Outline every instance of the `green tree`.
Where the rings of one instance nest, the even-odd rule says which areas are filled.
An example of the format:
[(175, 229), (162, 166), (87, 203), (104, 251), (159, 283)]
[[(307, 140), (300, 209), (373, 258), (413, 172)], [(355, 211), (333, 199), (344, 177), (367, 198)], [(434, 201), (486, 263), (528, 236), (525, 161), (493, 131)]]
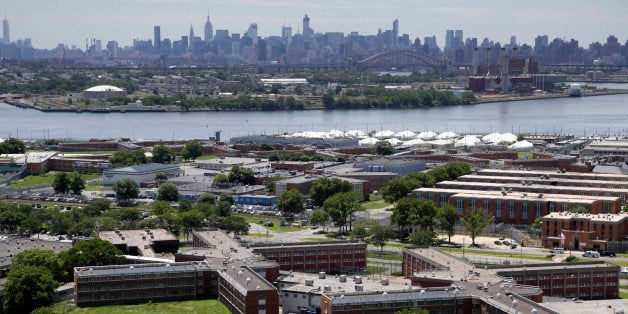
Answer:
[(70, 176), (69, 181), (69, 189), (75, 194), (81, 194), (84, 189), (85, 189), (86, 183), (85, 179), (79, 174), (79, 173), (75, 172)]
[(326, 93), (322, 98), (322, 102), (324, 106), (326, 109), (330, 109), (334, 108), (334, 97), (332, 93)]
[(461, 96), (460, 100), (462, 104), (473, 104), (477, 102), (477, 100), (475, 96), (472, 92), (466, 91)]
[(100, 211), (105, 211), (109, 209), (110, 209), (111, 202), (108, 200), (104, 198), (99, 198), (95, 199), (89, 204), (92, 205), (99, 207)]
[(358, 226), (354, 228), (351, 235), (352, 237), (353, 238), (358, 240), (363, 241), (369, 236), (369, 232), (368, 231), (365, 227), (359, 226)]
[(68, 250), (60, 253), (59, 256), (63, 261), (66, 272), (72, 276), (74, 267), (90, 266), (113, 265), (124, 264), (125, 260), (122, 252), (116, 248), (111, 242), (96, 238), (91, 240), (78, 242)]
[(55, 281), (49, 270), (44, 267), (21, 265), (16, 267), (12, 267), (8, 274), (4, 292), (4, 298), (3, 311), (6, 313), (29, 313), (39, 307), (47, 306), (52, 304), (55, 290), (59, 285), (59, 282)]
[(248, 168), (239, 167), (238, 165), (234, 165), (231, 169), (228, 175), (228, 181), (231, 183), (239, 183), (243, 184), (250, 185), (254, 184), (255, 178), (252, 169)]
[(271, 151), (275, 149), (273, 146), (267, 143), (264, 143), (260, 144), (258, 149), (261, 151)]
[(53, 276), (55, 280), (61, 282), (68, 278), (63, 267), (63, 262), (56, 253), (51, 250), (29, 249), (31, 250), (26, 250), (19, 253), (14, 256), (11, 261), (11, 268), (22, 266), (39, 266), (48, 269)]
[(285, 177), (280, 175), (276, 175), (272, 177), (269, 177), (264, 183), (264, 184), (267, 190), (267, 192), (272, 193), (274, 192), (274, 183), (281, 180), (285, 179)]
[(570, 213), (585, 214), (589, 212), (587, 208), (583, 205), (570, 205), (567, 211)]
[(216, 187), (217, 186), (221, 186), (229, 183), (229, 179), (227, 175), (221, 173), (216, 175), (215, 175), (212, 182), (212, 186)]
[(416, 246), (432, 245), (434, 239), (434, 235), (431, 231), (427, 230), (416, 230), (411, 233), (410, 234), (408, 238), (410, 242), (411, 243)]
[(447, 164), (444, 168), (447, 173), (449, 180), (454, 180), (461, 176), (470, 174), (471, 170), (470, 166), (466, 163), (460, 162), (452, 162)]
[(155, 174), (155, 181), (159, 182), (160, 184), (168, 180), (168, 176), (167, 174), (162, 172), (159, 172)]
[(121, 201), (137, 198), (139, 194), (139, 188), (137, 184), (133, 180), (129, 179), (125, 179), (116, 182), (112, 188), (116, 194), (116, 198)]
[(394, 151), (394, 149), (391, 143), (387, 141), (377, 141), (374, 147), (374, 150), (377, 155), (391, 155)]
[(178, 189), (176, 185), (168, 182), (163, 184), (158, 188), (157, 193), (157, 200), (167, 201), (171, 202), (175, 202), (179, 200), (179, 193)]
[(224, 218), (220, 227), (220, 228), (228, 233), (232, 232), (236, 235), (248, 234), (250, 226), (248, 222), (246, 222), (245, 218), (240, 216), (231, 215)]
[(302, 213), (305, 209), (303, 196), (297, 189), (292, 189), (281, 194), (278, 198), (276, 202), (276, 206), (281, 210), (284, 216), (291, 216)]
[(432, 231), (437, 212), (437, 206), (433, 201), (425, 199), (421, 199), (413, 198), (412, 201), (412, 206), (408, 214), (408, 218), (413, 226), (417, 226), (422, 230), (428, 230)]
[(196, 199), (196, 202), (199, 204), (203, 203), (204, 204), (215, 204), (217, 200), (217, 196), (216, 195), (209, 192), (203, 194)]
[(394, 233), (391, 227), (387, 226), (375, 225), (369, 229), (370, 236), (369, 237), (369, 243), (376, 246), (380, 246), (380, 251), (383, 251), (383, 246), (385, 246), (388, 241), (394, 238)]
[(52, 185), (54, 192), (60, 194), (65, 194), (69, 192), (70, 190), (70, 179), (69, 175), (65, 172), (60, 172), (56, 174), (55, 175)]
[(0, 142), (0, 154), (21, 154), (25, 153), (26, 149), (24, 142), (16, 138), (11, 137), (3, 142)]
[(323, 231), (325, 229), (325, 225), (326, 225), (329, 219), (329, 215), (326, 211), (322, 210), (316, 210), (311, 213), (309, 220), (310, 224), (316, 225), (320, 225), (323, 227)]
[(475, 246), (475, 238), (483, 232), (487, 225), (493, 221), (493, 216), (484, 216), (483, 209), (474, 208), (469, 210), (467, 214), (461, 219), (462, 223), (469, 232), (472, 239), (472, 245)]
[(153, 153), (152, 162), (156, 163), (167, 164), (173, 161), (174, 159), (174, 152), (168, 147), (164, 145), (158, 145), (153, 148)]
[(202, 156), (204, 148), (203, 148), (202, 144), (197, 141), (193, 141), (186, 142), (186, 144), (182, 151), (182, 155), (183, 159), (188, 160), (194, 160), (199, 157)]
[(186, 237), (186, 240), (189, 239), (189, 234), (193, 229), (202, 227), (205, 216), (203, 213), (198, 210), (190, 210), (180, 214), (181, 224), (183, 229), (183, 233)]
[(438, 213), (437, 217), (439, 221), (440, 228), (446, 231), (448, 236), (448, 242), (451, 242), (451, 238), (454, 234), (455, 226), (459, 220), (459, 218), (456, 210), (453, 206), (449, 205), (445, 205), (438, 209)]
[(393, 203), (407, 197), (407, 194), (411, 192), (411, 188), (408, 183), (406, 179), (402, 178), (395, 178), (397, 179), (390, 180), (387, 185), (382, 188), (381, 193), (385, 201), (389, 203)]
[(325, 201), (330, 197), (335, 194), (342, 192), (348, 192), (352, 191), (352, 187), (350, 183), (344, 180), (337, 178), (330, 178), (324, 177), (318, 179), (314, 181), (310, 190), (309, 196), (315, 206), (322, 206)]
[(327, 212), (334, 223), (340, 230), (342, 233), (343, 228), (349, 227), (348, 231), (351, 231), (352, 223), (355, 212), (361, 210), (360, 201), (362, 198), (360, 194), (352, 191), (353, 192), (345, 192), (337, 193), (327, 199), (323, 204), (323, 209)]

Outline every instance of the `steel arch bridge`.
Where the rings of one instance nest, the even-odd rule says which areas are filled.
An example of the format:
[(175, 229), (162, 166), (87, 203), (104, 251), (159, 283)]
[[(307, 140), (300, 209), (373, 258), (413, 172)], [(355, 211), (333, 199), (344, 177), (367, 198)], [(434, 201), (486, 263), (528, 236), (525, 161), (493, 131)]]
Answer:
[(389, 51), (377, 54), (355, 63), (358, 69), (366, 69), (374, 67), (379, 64), (391, 65), (393, 66), (399, 64), (399, 59), (404, 58), (409, 59), (418, 64), (425, 65), (434, 69), (439, 73), (444, 73), (448, 66), (447, 62), (445, 60), (439, 59), (427, 54), (411, 50), (395, 50), (393, 51)]

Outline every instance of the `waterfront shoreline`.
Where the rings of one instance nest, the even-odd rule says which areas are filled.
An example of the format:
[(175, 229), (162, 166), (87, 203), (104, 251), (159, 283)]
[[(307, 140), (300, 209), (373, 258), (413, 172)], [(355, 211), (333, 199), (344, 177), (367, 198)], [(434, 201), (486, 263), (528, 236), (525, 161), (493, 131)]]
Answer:
[[(42, 108), (30, 103), (25, 102), (21, 99), (6, 98), (0, 100), (5, 103), (19, 108), (36, 110), (42, 112), (98, 113), (133, 113), (186, 112), (248, 112), (258, 112), (264, 110), (249, 110), (233, 109), (211, 108), (201, 108), (185, 110), (176, 107), (170, 108), (147, 108), (137, 109), (115, 108)], [(566, 98), (570, 98), (570, 96), (563, 93), (549, 93), (540, 95), (518, 96), (494, 95), (481, 95), (477, 97), (477, 102), (471, 105), (485, 104), (499, 102), (509, 102)], [(606, 96), (609, 95), (628, 94), (628, 90), (618, 89), (609, 89), (604, 91), (586, 92), (580, 96), (583, 97)], [(322, 107), (309, 107), (309, 108), (286, 110), (273, 110), (276, 111), (297, 111), (320, 110), (329, 110)], [(412, 109), (405, 107), (400, 108), (371, 108), (367, 110)], [(433, 107), (419, 107), (414, 109), (431, 108)], [(466, 105), (457, 105), (460, 106), (468, 106)]]

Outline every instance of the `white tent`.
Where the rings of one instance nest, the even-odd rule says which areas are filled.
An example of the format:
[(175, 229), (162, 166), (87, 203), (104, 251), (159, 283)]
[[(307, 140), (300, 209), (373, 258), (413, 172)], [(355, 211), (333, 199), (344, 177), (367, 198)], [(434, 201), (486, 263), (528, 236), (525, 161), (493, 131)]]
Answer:
[(474, 136), (465, 136), (465, 137), (457, 141), (454, 145), (456, 147), (466, 147), (475, 146), (481, 143), (481, 140)]
[(367, 137), (359, 141), (358, 144), (360, 146), (371, 146), (376, 144), (379, 140), (375, 138), (371, 137)]
[(508, 146), (508, 149), (512, 150), (516, 150), (525, 151), (529, 150), (533, 148), (533, 144), (531, 142), (524, 140), (523, 141), (519, 141), (514, 143), (514, 144)]
[(439, 139), (431, 141), (425, 143), (427, 144), (439, 146), (442, 146), (449, 145), (453, 143), (452, 140), (440, 139)]
[(406, 140), (416, 138), (416, 133), (413, 132), (408, 130), (404, 130), (395, 134), (394, 137), (399, 139)]
[(448, 131), (440, 134), (436, 136), (436, 139), (450, 139), (458, 137), (458, 134), (457, 134), (453, 132)]
[(432, 131), (426, 131), (424, 132), (420, 132), (417, 136), (418, 139), (422, 139), (424, 140), (428, 139), (432, 139), (436, 137), (438, 134)]
[(339, 130), (332, 130), (327, 133), (328, 137), (333, 138), (344, 137), (345, 135), (345, 133)]
[(374, 137), (375, 137), (379, 139), (384, 139), (393, 137), (396, 134), (392, 131), (388, 130), (382, 130), (384, 131), (380, 131), (376, 133), (375, 133)]
[(482, 141), (486, 143), (498, 143), (501, 138), (501, 134), (497, 132), (495, 132), (484, 136), (483, 138), (482, 136)]
[(501, 134), (501, 138), (503, 141), (504, 142), (513, 142), (517, 141), (517, 136), (511, 133), (503, 133), (505, 134)]
[(384, 140), (388, 142), (393, 146), (396, 146), (401, 144), (402, 143), (404, 142), (396, 138), (391, 138), (389, 139)]
[(426, 142), (421, 139), (416, 138), (418, 139), (413, 139), (405, 142), (401, 145), (404, 147), (409, 147), (421, 145), (425, 144)]
[(366, 134), (365, 132), (360, 130), (354, 129), (355, 130), (350, 130), (346, 132), (346, 135), (352, 137), (359, 138), (363, 138), (367, 136), (367, 132)]

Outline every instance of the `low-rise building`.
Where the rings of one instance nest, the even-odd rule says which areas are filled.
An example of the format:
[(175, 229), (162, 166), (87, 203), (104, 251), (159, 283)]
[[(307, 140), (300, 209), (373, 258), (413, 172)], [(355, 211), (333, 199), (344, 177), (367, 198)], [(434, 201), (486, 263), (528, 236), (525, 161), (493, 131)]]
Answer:
[(154, 181), (156, 173), (164, 173), (169, 176), (177, 176), (184, 172), (178, 166), (155, 163), (151, 164), (145, 164), (113, 169), (107, 169), (103, 171), (103, 185), (112, 185), (119, 181), (126, 179), (129, 179), (140, 185), (145, 182)]
[(105, 231), (98, 233), (98, 237), (111, 243), (117, 248), (121, 250), (124, 254), (147, 257), (154, 257), (158, 254), (163, 253), (177, 253), (179, 246), (179, 239), (167, 230), (163, 229), (147, 229), (141, 230), (125, 230)]
[(544, 246), (557, 247), (561, 247), (578, 250), (607, 250), (609, 242), (622, 242), (628, 240), (628, 213), (624, 212), (616, 214), (591, 214), (560, 212), (554, 212), (542, 217), (541, 224), (542, 241)]

